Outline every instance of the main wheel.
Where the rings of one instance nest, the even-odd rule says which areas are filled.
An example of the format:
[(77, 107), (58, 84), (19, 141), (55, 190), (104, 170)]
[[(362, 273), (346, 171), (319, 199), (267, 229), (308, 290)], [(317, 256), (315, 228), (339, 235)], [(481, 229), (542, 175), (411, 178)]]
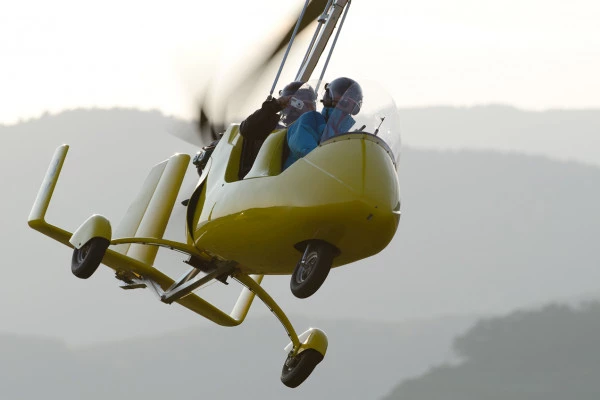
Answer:
[(335, 252), (335, 248), (327, 243), (323, 242), (315, 242), (309, 244), (302, 258), (295, 268), (292, 275), (290, 285), (291, 290), (294, 295), (299, 298), (307, 298), (316, 292), (324, 282), (330, 270)]
[(106, 251), (110, 245), (110, 241), (104, 238), (96, 237), (91, 239), (79, 249), (75, 249), (73, 253), (71, 269), (73, 274), (77, 277), (83, 279), (87, 279), (96, 271), (102, 260)]
[(312, 349), (307, 349), (295, 356), (289, 355), (283, 366), (281, 377), (281, 381), (288, 387), (295, 388), (305, 381), (312, 372), (316, 366), (318, 364), (324, 359), (323, 355), (316, 350)]

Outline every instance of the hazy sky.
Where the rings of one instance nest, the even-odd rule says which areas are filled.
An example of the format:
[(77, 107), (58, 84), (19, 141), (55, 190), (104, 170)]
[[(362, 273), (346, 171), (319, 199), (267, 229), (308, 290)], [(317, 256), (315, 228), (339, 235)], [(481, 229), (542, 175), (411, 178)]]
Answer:
[[(210, 80), (225, 93), (224, 86), (235, 84), (235, 72), (249, 60), (303, 2), (268, 0), (218, 2), (177, 0), (162, 2), (122, 0), (84, 1), (56, 0), (48, 2), (24, 0), (4, 3), (0, 15), (0, 123), (11, 123), (38, 115), (46, 110), (53, 112), (84, 106), (157, 108), (168, 114), (190, 117), (202, 87)], [(396, 0), (354, 0), (326, 78), (341, 74), (376, 79), (387, 85), (399, 106), (506, 104), (528, 109), (600, 107), (600, 3), (596, 0), (505, 0), (501, 1), (443, 0), (400, 1)], [(274, 71), (257, 92), (257, 99), (267, 95)], [(286, 79), (298, 69), (294, 64), (282, 79)]]

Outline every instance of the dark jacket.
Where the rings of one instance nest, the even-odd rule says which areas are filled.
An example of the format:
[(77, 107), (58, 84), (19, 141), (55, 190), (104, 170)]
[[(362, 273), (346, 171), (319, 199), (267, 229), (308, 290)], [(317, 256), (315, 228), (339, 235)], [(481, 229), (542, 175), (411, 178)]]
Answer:
[(240, 180), (248, 173), (252, 166), (264, 141), (269, 134), (278, 127), (278, 123), (280, 119), (279, 113), (282, 109), (277, 99), (273, 98), (264, 102), (261, 107), (243, 121), (240, 125), (240, 133), (244, 139), (242, 147), (242, 152), (240, 162), (240, 168), (238, 174)]
[(264, 101), (261, 107), (243, 121), (240, 126), (240, 133), (245, 139), (252, 140), (259, 140), (262, 142), (277, 126), (280, 119), (279, 113), (282, 109), (276, 98)]

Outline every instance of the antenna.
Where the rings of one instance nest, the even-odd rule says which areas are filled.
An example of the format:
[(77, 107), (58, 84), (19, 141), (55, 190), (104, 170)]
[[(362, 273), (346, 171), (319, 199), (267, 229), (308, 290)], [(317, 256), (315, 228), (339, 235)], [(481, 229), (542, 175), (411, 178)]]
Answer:
[(377, 135), (382, 124), (386, 117), (385, 116), (380, 118), (381, 120), (378, 127), (376, 129), (374, 133), (374, 135)]

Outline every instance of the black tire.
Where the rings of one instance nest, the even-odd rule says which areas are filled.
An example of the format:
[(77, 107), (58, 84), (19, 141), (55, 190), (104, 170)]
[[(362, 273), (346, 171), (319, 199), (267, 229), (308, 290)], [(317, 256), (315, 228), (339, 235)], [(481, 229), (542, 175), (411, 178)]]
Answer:
[(291, 388), (295, 388), (304, 382), (312, 372), (316, 366), (318, 364), (323, 360), (324, 356), (316, 350), (312, 349), (307, 349), (293, 357), (289, 355), (282, 369), (281, 380), (283, 384)]
[(73, 253), (71, 268), (73, 274), (77, 277), (83, 279), (89, 278), (96, 270), (100, 264), (110, 244), (110, 241), (104, 238), (96, 237), (91, 239), (79, 249), (75, 249)]
[(315, 242), (308, 244), (308, 251), (304, 253), (303, 257), (296, 266), (291, 277), (290, 287), (293, 294), (299, 298), (306, 298), (312, 295), (319, 289), (326, 279), (331, 268), (336, 249), (327, 243), (323, 242)]

